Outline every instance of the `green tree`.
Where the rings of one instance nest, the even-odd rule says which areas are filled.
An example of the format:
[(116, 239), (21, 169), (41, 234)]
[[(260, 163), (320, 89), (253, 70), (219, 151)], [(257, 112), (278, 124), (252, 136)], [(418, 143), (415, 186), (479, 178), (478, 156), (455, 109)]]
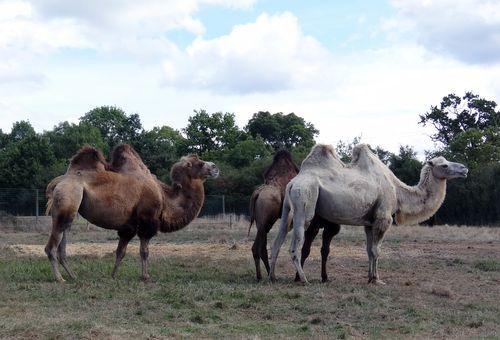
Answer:
[(168, 180), (171, 166), (181, 157), (179, 147), (185, 144), (185, 140), (177, 130), (175, 130), (168, 126), (163, 126), (161, 127), (155, 127), (148, 131), (143, 131), (137, 138), (134, 147), (141, 156), (144, 162), (153, 173), (163, 180)]
[(88, 144), (104, 151), (105, 153), (109, 153), (109, 147), (102, 137), (99, 129), (87, 123), (74, 124), (67, 122), (63, 122), (55, 126), (53, 130), (45, 132), (44, 135), (49, 141), (56, 159), (66, 162), (70, 158), (84, 145)]
[(422, 167), (422, 163), (417, 159), (416, 154), (412, 147), (407, 145), (408, 146), (400, 146), (399, 154), (391, 154), (388, 158), (389, 167), (396, 177), (405, 183), (411, 185), (418, 183), (420, 176), (420, 172)]
[(29, 122), (22, 121), (15, 123), (8, 137), (8, 143), (0, 152), (0, 187), (15, 188), (39, 188), (44, 187), (49, 179), (57, 174), (54, 167), (57, 163), (47, 138), (37, 134)]
[(360, 143), (361, 139), (361, 136), (356, 136), (358, 137), (354, 137), (352, 141), (348, 142), (340, 140), (337, 142), (336, 149), (337, 153), (343, 162), (347, 163), (351, 162), (352, 156), (352, 151), (355, 146)]
[(447, 192), (447, 196), (443, 204), (434, 217), (435, 223), (478, 224), (494, 224), (500, 222), (499, 191), (496, 184), (500, 175), (500, 115), (496, 108), (497, 104), (493, 101), (485, 99), (468, 92), (462, 98), (452, 94), (444, 97), (439, 107), (432, 106), (430, 111), (420, 116), (422, 125), (430, 124), (435, 127), (436, 133), (432, 136), (433, 140), (440, 143), (440, 150), (429, 152), (430, 156), (441, 154), (450, 160), (462, 162), (470, 169), (468, 178), (464, 180), (449, 181)]
[(80, 122), (84, 124), (88, 124), (99, 129), (102, 137), (108, 145), (109, 149), (111, 149), (118, 144), (123, 143), (133, 143), (141, 132), (142, 130), (142, 125), (138, 114), (132, 114), (128, 116), (123, 110), (114, 106), (102, 106), (93, 109), (80, 118)]
[(206, 156), (207, 152), (218, 153), (224, 150), (233, 148), (242, 136), (242, 131), (236, 126), (234, 114), (218, 112), (210, 114), (203, 110), (195, 111), (195, 114), (188, 119), (188, 126), (182, 131), (185, 133), (187, 142), (186, 148), (188, 152), (191, 152)]
[(420, 123), (424, 125), (432, 124), (437, 132), (430, 137), (441, 144), (441, 152), (451, 159), (464, 162), (472, 168), (485, 162), (495, 162), (500, 161), (500, 113), (496, 109), (497, 104), (493, 101), (484, 99), (468, 91), (462, 98), (452, 94), (444, 97), (439, 107), (431, 106), (431, 110), (420, 116)]
[(3, 132), (0, 128), (0, 150), (1, 150), (7, 145), (8, 141), (8, 134), (3, 133)]
[(303, 118), (291, 113), (286, 115), (279, 113), (272, 114), (268, 112), (261, 111), (254, 114), (244, 129), (253, 137), (260, 136), (276, 151), (282, 148), (289, 149), (300, 146), (310, 148), (315, 144), (314, 138), (319, 132), (312, 123), (306, 122)]
[(259, 135), (255, 138), (250, 137), (247, 139), (239, 142), (232, 148), (227, 151), (225, 158), (228, 163), (235, 167), (241, 167), (248, 166), (257, 160), (263, 159), (270, 156), (271, 152), (270, 148)]

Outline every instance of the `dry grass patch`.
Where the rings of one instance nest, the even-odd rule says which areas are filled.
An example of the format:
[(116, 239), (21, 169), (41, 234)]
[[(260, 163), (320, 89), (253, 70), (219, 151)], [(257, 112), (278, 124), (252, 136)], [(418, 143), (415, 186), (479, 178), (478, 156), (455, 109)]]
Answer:
[[(73, 230), (68, 248), (70, 265), (79, 277), (62, 285), (53, 282), (49, 263), (42, 252), (47, 235), (34, 233), (0, 233), (0, 338), (24, 337), (61, 338), (169, 338), (173, 337), (214, 338), (224, 337), (249, 338), (257, 337), (342, 338), (454, 338), (498, 336), (499, 331), (500, 272), (497, 267), (500, 256), (500, 238), (496, 232), (486, 232), (481, 228), (466, 229), (449, 227), (431, 228), (393, 228), (384, 242), (380, 262), (380, 271), (386, 286), (367, 286), (367, 262), (362, 228), (346, 228), (333, 240), (328, 269), (332, 282), (320, 284), (320, 238), (315, 243), (304, 269), (312, 283), (309, 287), (293, 283), (294, 272), (287, 252), (282, 252), (277, 267), (278, 284), (255, 283), (253, 261), (250, 249), (252, 239), (246, 237), (246, 225), (242, 222), (230, 228), (215, 224), (194, 225), (177, 233), (161, 235), (153, 240), (151, 248), (150, 282), (141, 282), (137, 243), (133, 241), (116, 280), (110, 278), (117, 240), (114, 232)], [(455, 235), (448, 241), (445, 235)]]

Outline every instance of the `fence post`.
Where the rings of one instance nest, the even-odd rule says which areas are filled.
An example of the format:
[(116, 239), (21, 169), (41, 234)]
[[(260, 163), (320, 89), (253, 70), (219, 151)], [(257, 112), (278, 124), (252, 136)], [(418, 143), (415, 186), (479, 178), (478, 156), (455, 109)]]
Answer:
[(36, 228), (38, 226), (39, 208), (39, 194), (38, 189), (35, 189), (35, 209), (36, 219), (35, 224)]
[(222, 209), (223, 215), (225, 218), (226, 213), (225, 212), (225, 195), (222, 195)]

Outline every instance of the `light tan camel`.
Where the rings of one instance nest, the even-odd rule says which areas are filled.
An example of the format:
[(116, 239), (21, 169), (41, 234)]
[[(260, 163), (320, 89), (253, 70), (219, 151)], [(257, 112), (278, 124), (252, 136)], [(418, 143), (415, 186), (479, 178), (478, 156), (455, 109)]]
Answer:
[[(280, 150), (275, 155), (272, 163), (263, 175), (265, 183), (257, 188), (253, 193), (250, 200), (250, 223), (249, 232), (254, 220), (256, 224), (257, 232), (252, 248), (252, 252), (256, 269), (256, 278), (259, 282), (262, 277), (260, 266), (261, 259), (269, 275), (269, 265), (267, 247), (267, 236), (270, 230), (281, 215), (281, 210), (286, 186), (292, 178), (296, 176), (299, 170), (293, 161), (291, 154), (285, 150)], [(321, 252), (322, 258), (322, 270), (321, 274), (323, 283), (329, 280), (326, 270), (326, 264), (330, 249), (330, 245), (332, 238), (340, 231), (340, 226), (317, 217), (312, 222), (310, 226), (305, 233), (305, 240), (302, 249), (301, 261), (303, 266), (305, 261), (310, 253), (311, 245), (319, 231), (319, 228), (324, 227)], [(298, 282), (299, 278), (297, 273), (296, 279)]]
[(77, 212), (93, 224), (104, 228), (117, 230), (120, 237), (116, 253), (116, 260), (112, 274), (113, 278), (125, 254), (128, 243), (137, 234), (140, 239), (140, 251), (143, 279), (148, 279), (148, 245), (151, 238), (158, 232), (173, 232), (186, 226), (197, 216), (204, 202), (204, 190), (203, 183), (206, 178), (217, 177), (220, 170), (212, 163), (203, 161), (195, 155), (183, 156), (180, 161), (171, 167), (172, 188), (156, 179), (142, 162), (136, 152), (130, 146), (121, 146), (114, 151), (111, 168), (106, 162), (101, 152), (91, 147), (84, 147), (72, 158), (66, 174), (56, 178), (48, 184), (46, 193), (48, 198), (47, 212), (51, 214), (53, 226), (45, 251), (51, 263), (53, 272), (57, 281), (64, 282), (57, 265), (57, 259), (73, 279), (75, 274), (68, 268), (65, 251), (66, 241), (66, 234)]
[(379, 158), (364, 143), (353, 148), (353, 161), (346, 166), (342, 163), (332, 147), (328, 145), (316, 145), (303, 162), (299, 174), (287, 185), (279, 233), (273, 245), (270, 272), (271, 281), (275, 280), (274, 270), (279, 251), (287, 233), (287, 222), (293, 218), (293, 234), (290, 250), (292, 260), (302, 282), (307, 283), (301, 264), (301, 255), (296, 251), (303, 245), (304, 233), (315, 214), (329, 221), (346, 225), (365, 225), (369, 263), (369, 283), (382, 284), (377, 271), (380, 244), (394, 217), (397, 224), (409, 224), (418, 223), (431, 217), (441, 205), (445, 197), (447, 179), (466, 177), (468, 169), (460, 163), (448, 162), (444, 157), (437, 157), (427, 162), (422, 169), (419, 183), (414, 186), (409, 186), (401, 182)]

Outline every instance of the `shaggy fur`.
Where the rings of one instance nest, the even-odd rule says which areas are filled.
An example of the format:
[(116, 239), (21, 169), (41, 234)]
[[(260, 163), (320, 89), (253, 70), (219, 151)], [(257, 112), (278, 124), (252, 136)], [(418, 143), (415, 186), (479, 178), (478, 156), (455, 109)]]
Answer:
[(66, 234), (77, 212), (93, 224), (104, 228), (117, 230), (120, 238), (116, 253), (116, 260), (112, 275), (115, 276), (130, 240), (137, 234), (141, 240), (140, 251), (142, 266), (142, 275), (145, 280), (149, 277), (147, 268), (148, 248), (149, 241), (158, 231), (169, 232), (178, 230), (190, 223), (198, 214), (204, 202), (204, 190), (203, 183), (206, 178), (218, 176), (218, 170), (213, 163), (200, 160), (197, 156), (191, 155), (183, 158), (171, 168), (175, 178), (173, 187), (167, 186), (152, 175), (133, 148), (128, 145), (119, 145), (113, 152), (113, 158), (109, 168), (101, 152), (91, 147), (84, 147), (73, 157), (65, 175), (57, 177), (49, 183), (46, 190), (48, 201), (47, 212), (51, 214), (53, 223), (51, 235), (45, 249), (51, 263), (56, 280), (64, 281), (57, 266), (56, 259), (60, 262), (71, 277), (75, 276), (68, 268), (65, 257)]
[[(285, 150), (280, 150), (275, 155), (272, 163), (264, 173), (264, 184), (258, 187), (253, 193), (250, 200), (250, 221), (249, 232), (254, 221), (256, 222), (257, 232), (252, 248), (252, 251), (255, 263), (257, 280), (261, 280), (260, 260), (262, 260), (269, 274), (269, 265), (267, 249), (267, 234), (280, 216), (286, 186), (291, 179), (296, 176), (299, 170), (293, 161), (289, 152)], [(331, 240), (340, 231), (340, 226), (336, 224), (325, 221), (319, 217), (313, 221), (311, 228), (306, 235), (306, 239), (302, 251), (302, 266), (310, 252), (310, 247), (320, 228), (324, 226), (323, 236), (322, 257), (322, 280), (327, 282), (326, 263), (329, 252)]]
[(401, 182), (390, 170), (370, 149), (367, 144), (360, 144), (353, 149), (352, 162), (346, 165), (341, 162), (332, 147), (327, 145), (316, 145), (304, 161), (299, 174), (287, 185), (281, 220), (280, 230), (273, 247), (270, 278), (274, 281), (274, 268), (280, 247), (284, 241), (288, 229), (286, 221), (293, 218), (293, 227), (294, 231), (290, 251), (292, 259), (302, 282), (307, 282), (301, 266), (301, 256), (297, 251), (304, 241), (304, 234), (315, 215), (333, 223), (364, 226), (367, 239), (367, 251), (369, 259), (369, 282), (382, 283), (378, 277), (377, 268), (379, 252), (379, 244), (392, 222), (392, 216), (396, 216), (396, 223), (418, 223), (432, 216), (444, 200), (447, 179), (466, 177), (467, 169), (464, 165), (447, 161), (442, 157), (433, 158), (422, 168), (420, 183), (412, 187)]

